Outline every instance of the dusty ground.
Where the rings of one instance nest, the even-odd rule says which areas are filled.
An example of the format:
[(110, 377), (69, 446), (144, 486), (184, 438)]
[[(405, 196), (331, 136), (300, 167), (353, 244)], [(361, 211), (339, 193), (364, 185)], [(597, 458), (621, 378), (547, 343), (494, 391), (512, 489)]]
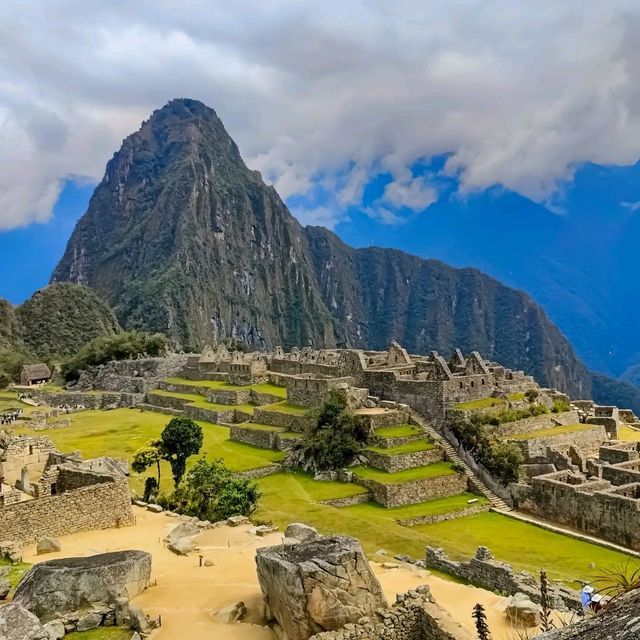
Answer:
[[(214, 613), (224, 605), (243, 600), (248, 608), (250, 622), (260, 623), (261, 597), (255, 570), (255, 548), (281, 543), (280, 533), (260, 539), (251, 534), (248, 526), (233, 528), (225, 526), (203, 532), (197, 541), (204, 558), (213, 561), (214, 567), (200, 567), (198, 553), (185, 557), (179, 557), (165, 549), (162, 540), (178, 521), (163, 514), (154, 514), (135, 507), (137, 523), (132, 527), (74, 534), (61, 538), (62, 552), (36, 557), (34, 545), (25, 549), (24, 561), (31, 563), (48, 559), (129, 549), (142, 549), (153, 555), (152, 581), (158, 582), (135, 600), (147, 613), (162, 616), (162, 628), (153, 636), (155, 640), (174, 640), (187, 637), (191, 640), (210, 640), (213, 636), (232, 640), (273, 640), (270, 631), (256, 624), (225, 625), (215, 619)], [(422, 584), (429, 584), (438, 603), (445, 608), (464, 626), (473, 630), (470, 614), (475, 603), (481, 602), (486, 608), (494, 640), (509, 640), (508, 626), (500, 607), (504, 599), (488, 591), (447, 581), (409, 565), (385, 570), (379, 563), (371, 563), (389, 601), (393, 602), (396, 594)]]

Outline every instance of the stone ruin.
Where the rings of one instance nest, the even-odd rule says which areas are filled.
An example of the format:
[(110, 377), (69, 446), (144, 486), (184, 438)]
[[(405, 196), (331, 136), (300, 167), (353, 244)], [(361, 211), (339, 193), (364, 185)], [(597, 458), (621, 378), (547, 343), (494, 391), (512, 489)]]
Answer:
[(140, 609), (129, 601), (149, 586), (151, 573), (151, 555), (143, 551), (131, 550), (94, 555), (87, 557), (76, 557), (47, 561), (34, 565), (18, 584), (12, 602), (0, 608), (0, 637), (9, 640), (48, 640), (52, 638), (62, 638), (66, 633), (95, 629), (101, 626), (123, 626), (143, 634), (150, 630), (149, 622)]
[(258, 549), (256, 557), (258, 577), (265, 600), (267, 616), (276, 636), (281, 640), (414, 640), (472, 640), (472, 636), (435, 603), (428, 588), (424, 586), (397, 596), (396, 602), (389, 608), (377, 579), (373, 574), (359, 542), (354, 538), (342, 536), (323, 537), (313, 528), (300, 524), (292, 524), (286, 528), (283, 545)]
[(302, 543), (263, 548), (258, 549), (256, 559), (259, 583), (265, 598), (267, 617), (273, 626), (282, 630), (281, 636), (289, 640), (307, 640), (313, 635), (323, 631), (339, 629), (346, 624), (356, 622), (363, 617), (373, 615), (378, 608), (386, 608), (387, 604), (378, 581), (373, 574), (360, 544), (356, 539), (342, 536), (315, 537)]
[(57, 450), (49, 438), (41, 437), (13, 436), (0, 432), (0, 540), (10, 540), (20, 545), (42, 538), (89, 530), (128, 525), (134, 523), (127, 479), (128, 468), (125, 462), (107, 458), (84, 460), (77, 454), (63, 454)]

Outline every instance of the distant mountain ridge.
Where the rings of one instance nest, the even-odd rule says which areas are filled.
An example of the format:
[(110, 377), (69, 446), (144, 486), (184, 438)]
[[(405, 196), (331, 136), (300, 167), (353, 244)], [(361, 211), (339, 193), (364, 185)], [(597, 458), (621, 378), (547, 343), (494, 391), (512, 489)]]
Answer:
[(531, 373), (543, 384), (558, 387), (579, 398), (592, 395), (594, 378), (576, 356), (570, 344), (528, 295), (505, 286), (474, 269), (455, 269), (435, 260), (424, 260), (396, 250), (373, 248), (353, 249), (328, 230), (316, 227), (302, 228), (272, 187), (265, 185), (259, 174), (248, 169), (215, 112), (196, 100), (178, 99), (157, 110), (112, 158), (53, 275), (52, 282), (73, 282), (91, 286), (112, 306), (123, 327), (165, 332), (186, 348), (197, 348), (220, 339), (239, 338), (255, 348), (340, 345), (382, 349), (394, 338), (413, 352), (450, 351), (454, 346), (481, 351), (485, 357)]

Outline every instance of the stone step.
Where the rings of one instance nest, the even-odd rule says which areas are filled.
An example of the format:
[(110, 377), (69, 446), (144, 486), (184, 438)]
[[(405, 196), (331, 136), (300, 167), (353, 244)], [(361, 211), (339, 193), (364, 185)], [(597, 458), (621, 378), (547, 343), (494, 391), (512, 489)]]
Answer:
[(513, 509), (508, 505), (487, 486), (472, 470), (460, 456), (453, 445), (418, 413), (412, 410), (410, 415), (416, 423), (422, 428), (424, 433), (430, 436), (441, 445), (444, 450), (448, 460), (464, 468), (465, 475), (469, 478), (470, 482), (474, 487), (478, 491), (488, 499), (494, 509), (502, 511), (512, 511)]

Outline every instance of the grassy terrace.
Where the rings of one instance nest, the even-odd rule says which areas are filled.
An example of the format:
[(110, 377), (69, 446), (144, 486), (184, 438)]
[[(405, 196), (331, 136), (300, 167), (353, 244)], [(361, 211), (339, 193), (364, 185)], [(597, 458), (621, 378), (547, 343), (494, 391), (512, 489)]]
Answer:
[(595, 427), (597, 425), (583, 424), (579, 424), (577, 423), (568, 425), (536, 430), (524, 433), (508, 436), (507, 439), (514, 440), (525, 440), (560, 435), (568, 433), (584, 431)]
[(625, 425), (621, 425), (618, 431), (618, 438), (623, 441), (631, 441), (636, 442), (640, 441), (640, 432)]
[(276, 385), (268, 383), (247, 385), (236, 385), (225, 382), (217, 381), (195, 380), (190, 380), (183, 378), (173, 377), (165, 380), (166, 383), (173, 384), (181, 384), (208, 389), (224, 391), (230, 391), (253, 390), (260, 393), (266, 393), (286, 399), (286, 388)]
[(12, 588), (14, 588), (27, 571), (29, 569), (30, 565), (24, 563), (20, 563), (12, 564), (4, 560), (0, 560), (0, 567), (9, 566), (8, 580)]
[(400, 425), (379, 428), (374, 431), (375, 435), (385, 438), (408, 437), (418, 435), (422, 433), (421, 429), (417, 425), (407, 424), (402, 424)]
[(308, 408), (293, 404), (286, 401), (260, 407), (267, 410), (298, 416), (304, 416), (309, 412)]
[(237, 425), (236, 426), (254, 430), (272, 432), (276, 432), (283, 431), (284, 428), (270, 425), (266, 425), (258, 423), (249, 422), (245, 422)]
[(158, 389), (148, 394), (151, 398), (155, 395), (160, 396), (171, 397), (185, 400), (191, 405), (197, 406), (197, 407), (214, 411), (228, 411), (234, 409), (240, 410), (253, 415), (256, 406), (250, 404), (230, 405), (209, 402), (202, 396), (197, 394), (193, 394), (173, 392)]
[[(51, 438), (57, 447), (64, 452), (79, 450), (85, 458), (108, 456), (131, 459), (135, 451), (151, 440), (158, 438), (171, 417), (148, 411), (143, 412), (133, 409), (117, 409), (108, 412), (100, 411), (86, 411), (70, 414), (72, 422), (70, 427), (46, 431), (47, 437)], [(283, 460), (285, 455), (281, 452), (259, 448), (229, 440), (229, 428), (205, 422), (197, 422), (203, 427), (204, 441), (201, 454), (210, 460), (221, 458), (232, 471), (243, 471), (248, 469), (264, 467)], [(168, 463), (161, 462), (162, 489), (171, 490), (171, 472)], [(130, 486), (141, 495), (146, 474), (141, 476), (132, 472), (130, 476)], [(43, 432), (38, 432), (25, 428), (18, 428), (19, 433), (42, 436)], [(195, 464), (200, 456), (193, 456), (189, 461), (189, 466)]]
[[(438, 515), (458, 511), (468, 507), (489, 504), (485, 497), (465, 492), (461, 494), (396, 508), (386, 508), (374, 502), (370, 502), (343, 508), (343, 510), (356, 516), (366, 517), (373, 520), (391, 522), (423, 516)], [(469, 500), (477, 500), (470, 505)]]
[(361, 540), (367, 552), (371, 554), (382, 548), (393, 554), (404, 554), (423, 559), (426, 545), (442, 547), (453, 557), (460, 559), (470, 558), (481, 544), (489, 547), (499, 559), (513, 564), (517, 571), (527, 570), (535, 575), (544, 567), (551, 577), (569, 582), (578, 579), (590, 579), (602, 574), (603, 568), (621, 565), (629, 556), (541, 529), (495, 513), (486, 513), (440, 523), (407, 528), (394, 523), (395, 519), (412, 517), (414, 508), (418, 511), (416, 515), (429, 515), (463, 508), (469, 498), (468, 494), (397, 509), (388, 509), (368, 503), (351, 507), (335, 508), (316, 502), (324, 499), (344, 497), (357, 486), (328, 482), (314, 482), (310, 476), (299, 473), (281, 473), (258, 480), (263, 494), (256, 517), (263, 520), (272, 521), (283, 528), (290, 522), (304, 522), (316, 527), (325, 534), (338, 533), (355, 536)]
[(352, 468), (351, 471), (360, 478), (373, 480), (385, 484), (395, 484), (406, 483), (415, 480), (451, 475), (455, 474), (451, 463), (443, 461), (395, 473), (390, 473), (367, 467), (360, 466)]
[(484, 398), (456, 404), (453, 408), (457, 410), (461, 410), (470, 411), (482, 409), (489, 408), (493, 406), (500, 405), (504, 404), (504, 400), (497, 398), (491, 397), (487, 397), (489, 398)]
[(100, 628), (88, 631), (72, 633), (65, 636), (73, 640), (129, 640), (132, 636), (132, 630), (114, 627), (102, 627)]
[(426, 440), (417, 440), (405, 444), (390, 448), (374, 447), (369, 447), (365, 450), (381, 454), (393, 456), (396, 455), (430, 450), (434, 448), (434, 444)]

